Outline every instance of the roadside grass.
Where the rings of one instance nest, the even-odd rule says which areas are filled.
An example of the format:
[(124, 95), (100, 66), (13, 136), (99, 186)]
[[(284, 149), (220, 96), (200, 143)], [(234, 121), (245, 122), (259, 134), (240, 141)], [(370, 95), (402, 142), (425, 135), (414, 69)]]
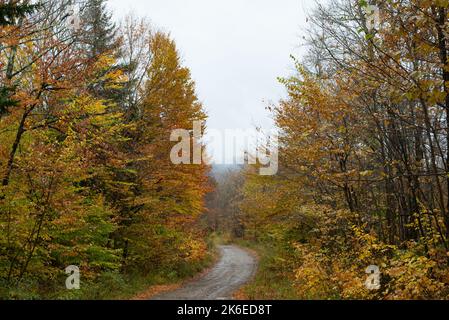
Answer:
[[(152, 296), (164, 291), (174, 289), (179, 286), (185, 281), (199, 275), (200, 274), (209, 268), (215, 263), (217, 255), (216, 247), (209, 237), (208, 240), (208, 250), (203, 260), (192, 263), (183, 263), (172, 269), (164, 269), (149, 275), (145, 277), (140, 275), (128, 276), (129, 280), (116, 294), (103, 296), (101, 299), (120, 299), (127, 300), (134, 299), (143, 300), (148, 299)], [(103, 290), (109, 291), (108, 288), (113, 289), (115, 285), (107, 284), (102, 288), (101, 292), (105, 292)]]
[(151, 292), (151, 295), (157, 294), (165, 288), (168, 289), (175, 286), (185, 280), (193, 277), (209, 267), (213, 263), (214, 258), (212, 253), (208, 253), (205, 259), (191, 264), (184, 263), (179, 265), (174, 269), (164, 269), (145, 276), (137, 274), (132, 275), (122, 275), (118, 274), (112, 275), (106, 275), (103, 280), (96, 286), (86, 286), (85, 292), (82, 296), (81, 299), (108, 300), (126, 300), (135, 299), (140, 294), (141, 299), (149, 298), (152, 296), (146, 296), (144, 292)]
[(124, 274), (117, 272), (111, 272), (103, 273), (93, 281), (80, 278), (80, 290), (67, 290), (65, 287), (65, 277), (59, 278), (52, 283), (54, 284), (43, 287), (32, 281), (24, 281), (19, 285), (13, 288), (8, 288), (0, 283), (0, 299), (24, 300), (123, 300), (146, 299), (157, 293), (174, 288), (186, 280), (192, 278), (208, 268), (215, 263), (217, 255), (215, 241), (210, 238), (207, 240), (208, 246), (208, 250), (203, 260), (192, 263), (183, 263), (167, 268), (156, 270), (150, 274), (144, 275), (136, 273)]
[(294, 281), (294, 276), (292, 272), (291, 260), (286, 257), (288, 254), (284, 248), (263, 243), (257, 243), (245, 240), (235, 240), (234, 243), (242, 247), (255, 251), (259, 258), (257, 271), (254, 279), (242, 288), (235, 294), (235, 298), (243, 300), (296, 300), (300, 299), (293, 285)]

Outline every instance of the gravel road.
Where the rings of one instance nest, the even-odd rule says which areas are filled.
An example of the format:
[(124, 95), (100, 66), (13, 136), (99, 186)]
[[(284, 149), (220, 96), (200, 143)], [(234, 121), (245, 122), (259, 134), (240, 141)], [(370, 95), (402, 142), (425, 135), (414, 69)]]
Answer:
[(247, 252), (235, 246), (219, 246), (221, 257), (219, 261), (210, 271), (200, 278), (188, 283), (184, 286), (174, 291), (164, 293), (152, 298), (156, 300), (213, 300), (232, 299), (232, 294), (252, 278), (255, 272), (257, 267), (256, 259)]

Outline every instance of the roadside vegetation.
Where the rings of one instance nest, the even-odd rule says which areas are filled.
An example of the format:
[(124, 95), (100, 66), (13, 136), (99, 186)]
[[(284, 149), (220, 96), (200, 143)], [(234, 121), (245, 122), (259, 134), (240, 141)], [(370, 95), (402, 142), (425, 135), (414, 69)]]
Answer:
[[(293, 59), (297, 72), (279, 80), (285, 87), (289, 97), (269, 107), (279, 131), (279, 173), (274, 176), (259, 176), (259, 165), (247, 165), (226, 175), (217, 189), (222, 195), (217, 197), (218, 227), (260, 249), (261, 267), (255, 281), (242, 291), (250, 298), (275, 297), (309, 299), (449, 299), (449, 179), (449, 116), (448, 1), (376, 1), (380, 20), (373, 22), (365, 13), (368, 5), (366, 1), (336, 0), (318, 6), (309, 18), (309, 28), (303, 35), (308, 52), (306, 60)], [(375, 265), (380, 274), (380, 282), (374, 288), (366, 285), (367, 268)]]
[[(125, 298), (152, 284), (171, 283), (191, 276), (206, 266), (208, 261), (207, 231), (200, 219), (205, 210), (204, 197), (209, 190), (207, 165), (172, 165), (169, 156), (175, 142), (170, 142), (170, 134), (175, 128), (191, 129), (194, 121), (207, 120), (202, 104), (198, 101), (189, 69), (183, 66), (175, 43), (169, 35), (154, 28), (144, 19), (129, 16), (119, 25), (113, 22), (105, 0), (89, 0), (75, 6), (68, 0), (50, 0), (30, 6), (28, 1), (0, 0), (0, 299), (92, 299)], [(81, 290), (66, 290), (67, 266), (76, 266), (80, 268)], [(200, 143), (193, 138), (192, 143)]]

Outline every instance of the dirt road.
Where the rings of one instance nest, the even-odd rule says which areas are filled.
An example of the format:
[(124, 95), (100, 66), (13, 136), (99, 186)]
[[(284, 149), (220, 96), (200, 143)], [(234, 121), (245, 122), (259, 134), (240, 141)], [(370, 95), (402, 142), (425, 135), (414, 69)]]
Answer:
[(251, 279), (256, 270), (257, 263), (255, 258), (245, 251), (235, 246), (220, 246), (219, 248), (221, 255), (219, 262), (206, 274), (200, 278), (187, 284), (179, 289), (153, 297), (154, 300), (214, 300), (231, 299), (234, 292)]

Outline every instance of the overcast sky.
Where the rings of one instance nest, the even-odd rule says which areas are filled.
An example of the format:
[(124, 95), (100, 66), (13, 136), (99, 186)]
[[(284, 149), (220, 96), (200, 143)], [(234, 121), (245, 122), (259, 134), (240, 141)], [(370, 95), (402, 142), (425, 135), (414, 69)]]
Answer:
[[(313, 6), (313, 0), (127, 0), (109, 0), (109, 6), (118, 19), (132, 11), (137, 15), (148, 17), (154, 26), (170, 33), (175, 40), (181, 53), (184, 64), (191, 69), (193, 78), (197, 85), (197, 92), (209, 115), (208, 127), (216, 129), (238, 128), (243, 129), (260, 126), (267, 130), (272, 127), (272, 122), (265, 108), (269, 102), (275, 102), (286, 95), (284, 89), (277, 81), (277, 77), (292, 74), (292, 63), (289, 54), (300, 55), (301, 31), (306, 22), (306, 14)], [(218, 146), (211, 145), (212, 150)]]

